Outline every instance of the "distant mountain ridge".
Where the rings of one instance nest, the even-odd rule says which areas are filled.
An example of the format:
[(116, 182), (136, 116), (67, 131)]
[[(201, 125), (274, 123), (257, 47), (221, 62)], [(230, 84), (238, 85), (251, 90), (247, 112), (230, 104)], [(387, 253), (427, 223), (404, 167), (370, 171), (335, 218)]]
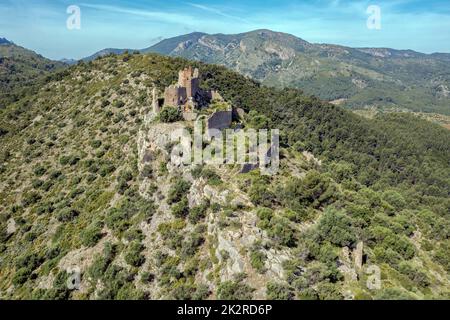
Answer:
[(132, 49), (124, 49), (110, 48), (106, 48), (91, 55), (80, 60), (85, 61), (91, 61), (97, 59), (97, 58), (106, 56), (112, 54), (120, 55), (127, 51), (136, 51)]
[(426, 111), (450, 114), (450, 54), (442, 53), (426, 54), (408, 50), (399, 50), (384, 48), (352, 48), (338, 45), (324, 44), (313, 44), (289, 34), (267, 30), (258, 30), (234, 35), (194, 33), (164, 40), (151, 47), (140, 51), (144, 53), (153, 52), (170, 56), (175, 56), (222, 65), (258, 80), (267, 85), (279, 87), (294, 87), (302, 89), (307, 93), (317, 95), (322, 99), (360, 109), (370, 107), (409, 109), (415, 111)]
[(12, 42), (11, 42), (5, 38), (0, 38), (0, 45), (6, 45), (4, 44), (8, 45), (6, 44), (12, 44)]
[(315, 95), (324, 100), (356, 109), (376, 108), (381, 109), (409, 110), (421, 112), (433, 112), (450, 115), (450, 54), (446, 53), (425, 54), (410, 50), (400, 50), (385, 48), (354, 48), (329, 44), (314, 44), (290, 34), (263, 29), (234, 35), (220, 34), (209, 34), (197, 32), (166, 39), (150, 47), (139, 50), (127, 49), (104, 49), (82, 60), (90, 61), (100, 56), (111, 54), (121, 54), (127, 51), (138, 51), (142, 53), (153, 53), (222, 65), (270, 86), (300, 88), (308, 94)]

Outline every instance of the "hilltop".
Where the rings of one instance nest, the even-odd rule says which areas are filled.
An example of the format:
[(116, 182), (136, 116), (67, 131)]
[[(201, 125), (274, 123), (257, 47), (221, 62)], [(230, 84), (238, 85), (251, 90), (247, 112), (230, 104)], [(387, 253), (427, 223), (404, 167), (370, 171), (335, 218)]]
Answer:
[(1, 37), (0, 42), (0, 110), (8, 104), (18, 99), (27, 90), (33, 90), (34, 84), (41, 79), (48, 75), (53, 71), (58, 69), (64, 67), (64, 63), (50, 60), (32, 51), (17, 45)]
[[(450, 134), (447, 130), (408, 115), (382, 114), (366, 119), (293, 89), (279, 89), (267, 87), (223, 67), (152, 54), (125, 54), (104, 57), (51, 74), (31, 92), (0, 110), (0, 298), (37, 299), (240, 299), (264, 298), (275, 299), (337, 299), (448, 298), (450, 263), (448, 255), (449, 241), (450, 176), (448, 171)], [(178, 117), (150, 117), (153, 103), (152, 88), (162, 93), (178, 79), (179, 71), (191, 66), (198, 69), (202, 90), (218, 90), (225, 101), (245, 112), (240, 122), (243, 128), (276, 128), (281, 130), (281, 161), (279, 174), (269, 177), (261, 176), (258, 170), (243, 174), (236, 167), (227, 165), (195, 167), (174, 165), (168, 157), (174, 145), (161, 137), (183, 126), (190, 128), (193, 124)], [(381, 288), (369, 289), (367, 268), (374, 265), (381, 269)], [(76, 290), (68, 288), (66, 284), (74, 268), (80, 272), (80, 286)]]

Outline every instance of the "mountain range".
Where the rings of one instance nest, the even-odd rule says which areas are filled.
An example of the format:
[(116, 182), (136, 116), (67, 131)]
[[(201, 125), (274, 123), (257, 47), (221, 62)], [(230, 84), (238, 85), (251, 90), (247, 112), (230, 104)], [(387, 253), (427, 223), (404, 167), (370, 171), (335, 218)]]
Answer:
[[(409, 50), (397, 50), (385, 48), (356, 48), (327, 44), (314, 44), (289, 34), (264, 30), (255, 31), (233, 35), (217, 34), (213, 35), (197, 32), (164, 40), (150, 47), (138, 51), (142, 53), (151, 52), (176, 57), (222, 65), (270, 86), (281, 87), (293, 87), (301, 89), (307, 94), (315, 95), (324, 100), (355, 109), (377, 108), (384, 110), (405, 110), (441, 113), (446, 115), (450, 115), (450, 54), (445, 53), (425, 54)], [(89, 60), (112, 53), (120, 54), (128, 49), (105, 49), (87, 58)]]
[[(107, 48), (81, 60), (90, 61), (105, 55), (136, 51), (143, 53), (156, 53), (174, 57), (181, 57), (202, 62), (222, 65), (269, 86), (299, 88), (307, 94), (316, 96), (326, 101), (353, 109), (400, 110), (450, 115), (450, 54), (444, 53), (425, 54), (409, 50), (397, 50), (385, 48), (356, 48), (327, 44), (314, 44), (289, 34), (264, 30), (255, 31), (233, 35), (217, 34), (213, 35), (197, 32), (164, 40), (150, 47), (138, 50)], [(0, 56), (4, 59), (17, 59), (17, 75), (22, 74), (31, 81), (37, 76), (55, 68), (76, 63), (75, 59), (65, 59), (57, 62), (48, 60), (3, 38), (0, 45)], [(2, 86), (14, 87), (15, 79), (9, 79), (8, 84), (2, 79)], [(1, 73), (7, 74), (7, 63), (3, 61)]]

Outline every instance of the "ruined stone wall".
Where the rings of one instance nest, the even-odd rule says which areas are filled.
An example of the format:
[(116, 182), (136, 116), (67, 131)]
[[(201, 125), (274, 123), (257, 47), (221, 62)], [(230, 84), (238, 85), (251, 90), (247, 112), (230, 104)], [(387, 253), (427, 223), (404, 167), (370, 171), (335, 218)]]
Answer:
[(199, 81), (199, 79), (197, 78), (192, 78), (188, 83), (186, 87), (187, 95), (189, 97), (193, 97), (194, 99), (196, 95), (200, 88)]
[(159, 101), (157, 95), (157, 89), (154, 87), (152, 91), (152, 109), (154, 113), (159, 113), (160, 109)]
[(192, 70), (192, 66), (185, 69), (180, 71), (179, 70), (179, 74), (178, 85), (186, 88), (186, 93), (188, 98), (194, 97), (194, 99), (197, 92), (198, 92), (200, 88), (199, 86), (198, 69)]
[(170, 86), (166, 88), (164, 96), (165, 100), (165, 102), (164, 100), (165, 105), (178, 106), (183, 105), (187, 102), (187, 97), (186, 88), (177, 86)]

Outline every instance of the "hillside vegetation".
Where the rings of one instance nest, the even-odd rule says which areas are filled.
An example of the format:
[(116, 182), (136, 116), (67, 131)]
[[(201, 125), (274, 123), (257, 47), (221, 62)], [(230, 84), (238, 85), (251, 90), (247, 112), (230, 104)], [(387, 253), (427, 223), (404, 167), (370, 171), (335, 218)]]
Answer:
[[(30, 93), (0, 110), (0, 298), (31, 299), (317, 299), (441, 299), (450, 297), (450, 221), (450, 131), (407, 114), (386, 114), (367, 119), (293, 89), (268, 88), (222, 67), (151, 54), (127, 54), (107, 56), (51, 74), (35, 93)], [(261, 176), (257, 170), (243, 175), (236, 166), (202, 167), (175, 166), (168, 159), (173, 144), (158, 138), (188, 123), (153, 120), (148, 116), (151, 108), (151, 90), (155, 84), (161, 91), (176, 80), (180, 69), (192, 65), (199, 67), (204, 87), (218, 90), (227, 101), (247, 112), (242, 122), (246, 128), (277, 128), (281, 130), (281, 165), (279, 174), (269, 177)], [(381, 269), (381, 288), (371, 290), (366, 283), (370, 276), (365, 270), (374, 265)], [(73, 266), (81, 270), (81, 286), (75, 291), (66, 286)], [(362, 242), (364, 270), (357, 270), (353, 261), (356, 249)]]
[(64, 66), (64, 63), (49, 60), (34, 52), (19, 46), (5, 39), (0, 39), (0, 109), (4, 108), (8, 104), (17, 100), (24, 94), (24, 91), (29, 91), (33, 90), (35, 85), (38, 80), (43, 78), (51, 72)]

